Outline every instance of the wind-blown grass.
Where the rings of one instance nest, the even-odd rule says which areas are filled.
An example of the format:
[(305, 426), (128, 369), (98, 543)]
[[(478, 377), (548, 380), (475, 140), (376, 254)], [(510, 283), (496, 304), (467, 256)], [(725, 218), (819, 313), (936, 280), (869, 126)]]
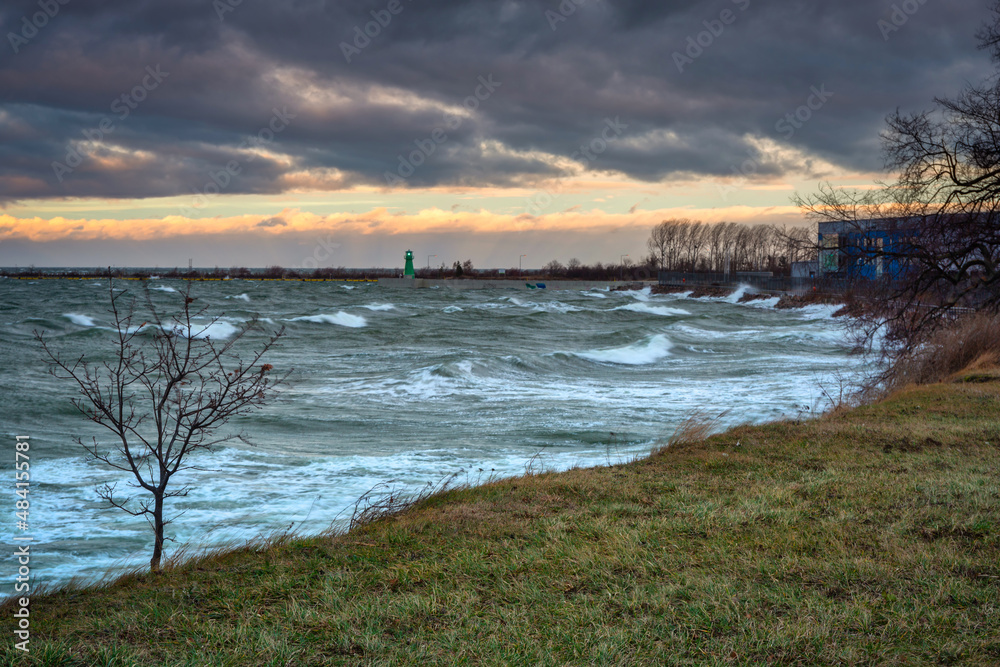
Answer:
[(932, 664), (998, 665), (1000, 657), (1000, 372), (979, 368), (971, 381), (908, 388), (880, 402), (806, 421), (739, 427), (697, 442), (694, 428), (680, 430), (676, 442), (648, 458), (623, 465), (526, 476), (433, 495), (400, 513), (377, 512), (348, 534), (295, 538), (196, 559), (158, 575), (134, 575), (101, 589), (50, 593), (32, 598), (32, 653), (26, 657), (7, 646), (0, 664), (135, 665), (519, 664), (683, 665)]

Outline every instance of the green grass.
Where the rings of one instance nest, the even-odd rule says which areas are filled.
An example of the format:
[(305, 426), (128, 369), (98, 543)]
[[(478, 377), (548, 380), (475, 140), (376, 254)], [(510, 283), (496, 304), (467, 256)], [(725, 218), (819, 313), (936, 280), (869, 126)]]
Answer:
[(1000, 664), (1000, 374), (977, 370), (974, 380), (909, 389), (880, 403), (807, 421), (740, 427), (702, 442), (684, 442), (629, 465), (535, 475), (437, 495), (408, 510), (343, 535), (285, 541), (256, 552), (244, 550), (203, 558), (158, 575), (132, 576), (106, 588), (60, 592), (32, 598), (32, 653), (27, 657), (7, 647), (0, 664), (145, 665), (501, 664), (802, 665)]

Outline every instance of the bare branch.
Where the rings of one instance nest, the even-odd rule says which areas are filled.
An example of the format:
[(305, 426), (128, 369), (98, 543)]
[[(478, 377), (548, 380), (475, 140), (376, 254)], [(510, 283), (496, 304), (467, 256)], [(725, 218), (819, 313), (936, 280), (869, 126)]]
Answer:
[(116, 292), (109, 273), (109, 310), (113, 323), (113, 361), (94, 364), (83, 355), (65, 362), (41, 332), (34, 332), (55, 377), (75, 382), (79, 395), (71, 401), (85, 418), (111, 432), (114, 442), (103, 447), (95, 437), (89, 444), (77, 439), (90, 458), (113, 469), (131, 473), (142, 496), (119, 497), (113, 484), (97, 489), (98, 496), (114, 507), (134, 516), (144, 516), (154, 530), (154, 546), (151, 567), (158, 570), (166, 537), (163, 530), (171, 521), (163, 514), (166, 499), (186, 496), (191, 487), (170, 487), (172, 476), (181, 470), (202, 469), (185, 463), (190, 454), (198, 450), (208, 451), (228, 441), (245, 439), (242, 434), (218, 433), (231, 418), (262, 408), (286, 380), (290, 371), (276, 376), (271, 365), (259, 363), (284, 334), (284, 328), (275, 331), (244, 358), (238, 350), (249, 331), (261, 329), (257, 318), (252, 318), (225, 341), (214, 341), (208, 333), (221, 316), (209, 317), (207, 306), (194, 310), (190, 283), (180, 295), (180, 309), (167, 317), (155, 305), (149, 290), (145, 288), (143, 323), (136, 327), (136, 300), (126, 291)]

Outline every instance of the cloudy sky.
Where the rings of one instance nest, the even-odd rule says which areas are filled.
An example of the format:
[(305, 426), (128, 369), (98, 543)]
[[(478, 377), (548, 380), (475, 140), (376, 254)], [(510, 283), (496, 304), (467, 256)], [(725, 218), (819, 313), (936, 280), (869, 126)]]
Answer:
[(512, 266), (526, 253), (526, 265), (539, 266), (550, 260), (617, 261), (621, 253), (640, 258), (650, 225), (669, 217), (795, 224), (803, 220), (789, 199), (823, 182), (864, 187), (883, 176), (878, 134), (892, 110), (922, 110), (992, 72), (988, 57), (976, 48), (975, 32), (988, 17), (985, 0), (679, 0), (675, 2), (621, 0), (5, 0), (0, 13), (0, 265), (81, 265), (200, 266), (399, 266), (408, 246), (422, 263), (471, 258), (476, 266)]

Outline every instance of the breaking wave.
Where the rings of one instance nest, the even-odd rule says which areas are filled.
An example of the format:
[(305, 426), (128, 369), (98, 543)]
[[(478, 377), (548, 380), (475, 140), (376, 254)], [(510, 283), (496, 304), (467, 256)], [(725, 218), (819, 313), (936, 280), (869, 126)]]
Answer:
[(285, 320), (294, 322), (301, 321), (314, 323), (331, 324), (352, 328), (361, 328), (367, 326), (367, 321), (364, 317), (340, 311), (335, 314), (324, 314), (309, 316), (303, 316)]
[(79, 326), (88, 327), (92, 327), (96, 325), (94, 319), (87, 315), (76, 313), (67, 313), (62, 316), (68, 319), (73, 323)]
[(690, 312), (682, 309), (665, 306), (654, 306), (642, 301), (614, 308), (613, 310), (624, 310), (641, 313), (662, 316), (677, 316), (690, 315)]
[(628, 365), (643, 365), (652, 364), (668, 356), (673, 345), (669, 339), (662, 333), (654, 336), (644, 343), (639, 342), (624, 347), (573, 353), (575, 356), (595, 362)]

